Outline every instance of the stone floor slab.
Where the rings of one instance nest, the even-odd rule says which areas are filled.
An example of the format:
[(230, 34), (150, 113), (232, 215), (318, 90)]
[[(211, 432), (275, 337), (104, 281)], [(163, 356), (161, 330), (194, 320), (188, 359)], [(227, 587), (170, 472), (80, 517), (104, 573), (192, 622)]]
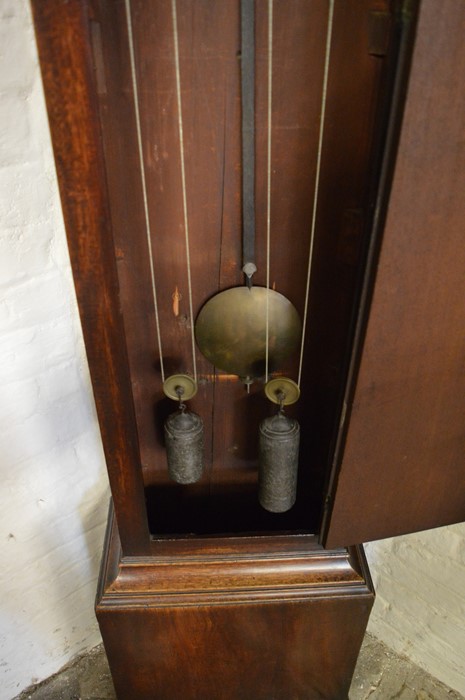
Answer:
[[(349, 696), (349, 700), (465, 700), (463, 696), (448, 688), (405, 658), (397, 655), (382, 643), (369, 635), (366, 635), (359, 658)], [(106, 657), (102, 645), (80, 657), (57, 674), (39, 685), (28, 689), (13, 700), (112, 700), (116, 699)], [(214, 700), (209, 697), (201, 700)]]

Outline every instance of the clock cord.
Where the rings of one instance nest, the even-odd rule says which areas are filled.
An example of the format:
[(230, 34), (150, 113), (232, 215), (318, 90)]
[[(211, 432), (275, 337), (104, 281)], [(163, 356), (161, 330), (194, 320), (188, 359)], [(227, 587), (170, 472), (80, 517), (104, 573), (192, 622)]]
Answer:
[[(316, 219), (319, 189), (327, 94), (331, 47), (334, 7), (334, 0), (330, 0), (329, 5), (328, 22), (326, 40), (320, 121), (312, 215), (305, 296), (297, 385), (300, 390), (305, 342), (305, 335), (307, 323), (312, 264), (316, 225)], [(268, 71), (267, 160), (267, 185), (266, 272), (266, 289), (270, 290), (271, 212), (271, 183), (272, 107), (273, 48), (273, 0), (268, 0)], [(267, 294), (265, 311), (266, 315), (265, 330), (266, 337), (265, 352), (265, 384), (269, 379), (269, 300)]]
[[(268, 70), (267, 107), (267, 201), (266, 224), (266, 289), (270, 290), (270, 255), (271, 233), (271, 154), (272, 114), (272, 88), (273, 66), (273, 0), (268, 0)], [(265, 310), (266, 314), (265, 327), (265, 336), (266, 340), (265, 351), (265, 383), (267, 383), (269, 378), (269, 295), (267, 292)]]
[[(142, 189), (146, 232), (155, 316), (157, 337), (160, 359), (160, 367), (162, 383), (165, 383), (165, 376), (162, 347), (155, 272), (147, 189), (143, 153), (141, 124), (139, 106), (139, 96), (135, 57), (131, 12), (131, 0), (125, 0), (126, 15), (128, 32), (131, 74), (134, 98), (134, 104)], [(178, 123), (180, 146), (181, 176), (184, 226), (186, 249), (188, 289), (192, 352), (194, 381), (197, 382), (197, 372), (193, 315), (193, 302), (191, 272), (189, 236), (189, 226), (187, 210), (187, 200), (185, 170), (183, 126), (179, 58), (179, 49), (176, 4), (176, 0), (172, 0), (171, 5), (172, 9), (173, 27), (174, 55), (175, 62), (178, 115)]]
[(145, 229), (147, 240), (152, 291), (155, 315), (156, 331), (159, 354), (160, 369), (162, 382), (164, 383), (165, 377), (161, 337), (161, 333), (157, 297), (156, 279), (155, 274), (151, 237), (151, 228), (149, 211), (146, 179), (143, 153), (141, 124), (139, 108), (139, 100), (138, 85), (136, 69), (131, 12), (131, 4), (130, 0), (125, 0), (125, 5), (129, 47), (131, 76), (134, 100), (134, 106), (136, 122), (136, 128), (143, 200), (145, 223)]
[(329, 0), (328, 25), (327, 29), (318, 144), (312, 218), (310, 235), (304, 310), (298, 376), (298, 383), (285, 377), (268, 380), (269, 312), (268, 304), (269, 286), (271, 183), (271, 132), (272, 44), (272, 0), (268, 0), (268, 87), (267, 182), (267, 265), (266, 338), (266, 376), (265, 393), (270, 400), (279, 406), (277, 414), (261, 421), (259, 428), (259, 459), (258, 492), (259, 501), (263, 508), (273, 513), (282, 513), (291, 509), (296, 502), (299, 461), (300, 427), (298, 421), (285, 415), (283, 408), (299, 399), (305, 340), (311, 272), (314, 242), (324, 128), (333, 18), (334, 0)]
[(307, 322), (312, 265), (316, 225), (316, 220), (319, 190), (322, 153), (327, 97), (328, 80), (330, 60), (334, 7), (334, 0), (329, 0), (329, 7), (325, 54), (323, 82), (320, 118), (320, 123), (317, 156), (315, 182), (313, 200), (313, 207), (310, 236), (305, 298), (299, 364), (297, 384), (300, 390), (303, 365), (303, 360), (305, 344), (305, 337)]
[(191, 272), (188, 217), (187, 202), (187, 193), (185, 172), (184, 139), (182, 110), (181, 89), (180, 69), (179, 60), (179, 49), (176, 0), (171, 0), (173, 27), (174, 53), (175, 60), (176, 82), (176, 87), (178, 114), (178, 125), (180, 148), (181, 178), (182, 190), (184, 227), (186, 251), (187, 271), (189, 306), (190, 322), (194, 380), (197, 384), (197, 370), (195, 344), (195, 339), (193, 313), (193, 302)]

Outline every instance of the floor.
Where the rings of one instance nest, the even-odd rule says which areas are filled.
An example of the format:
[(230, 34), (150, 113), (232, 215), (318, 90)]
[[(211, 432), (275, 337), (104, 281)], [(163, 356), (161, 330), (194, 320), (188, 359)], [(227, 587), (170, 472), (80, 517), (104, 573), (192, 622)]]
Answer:
[[(443, 685), (406, 659), (397, 655), (376, 639), (366, 635), (355, 673), (349, 697), (352, 700), (425, 700), (465, 700), (462, 696)], [(107, 663), (103, 648), (99, 646), (70, 665), (53, 677), (21, 694), (14, 700), (116, 700)]]

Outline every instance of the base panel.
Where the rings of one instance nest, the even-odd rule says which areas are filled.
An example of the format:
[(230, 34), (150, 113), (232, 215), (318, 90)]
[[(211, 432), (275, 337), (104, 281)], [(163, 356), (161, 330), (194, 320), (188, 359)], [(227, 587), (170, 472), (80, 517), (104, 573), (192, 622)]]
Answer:
[(234, 539), (217, 549), (211, 547), (199, 554), (199, 543), (194, 544), (191, 555), (184, 542), (181, 553), (177, 542), (173, 541), (173, 552), (168, 555), (165, 541), (161, 557), (122, 559), (116, 524), (111, 513), (95, 607), (118, 698), (124, 700), (336, 700), (346, 699), (374, 596), (362, 549), (324, 551), (311, 535)]

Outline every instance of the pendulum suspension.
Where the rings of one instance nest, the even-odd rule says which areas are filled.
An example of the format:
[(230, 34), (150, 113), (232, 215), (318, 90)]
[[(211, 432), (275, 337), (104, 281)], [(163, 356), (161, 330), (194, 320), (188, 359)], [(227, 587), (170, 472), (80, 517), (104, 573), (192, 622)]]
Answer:
[(165, 422), (164, 431), (169, 475), (171, 479), (180, 484), (192, 484), (199, 480), (203, 474), (204, 456), (204, 442), (203, 421), (197, 414), (188, 410), (184, 402), (196, 395), (197, 387), (195, 382), (190, 376), (180, 374), (168, 377), (164, 383), (163, 388), (165, 395), (170, 399), (179, 401), (178, 410), (168, 416)]

